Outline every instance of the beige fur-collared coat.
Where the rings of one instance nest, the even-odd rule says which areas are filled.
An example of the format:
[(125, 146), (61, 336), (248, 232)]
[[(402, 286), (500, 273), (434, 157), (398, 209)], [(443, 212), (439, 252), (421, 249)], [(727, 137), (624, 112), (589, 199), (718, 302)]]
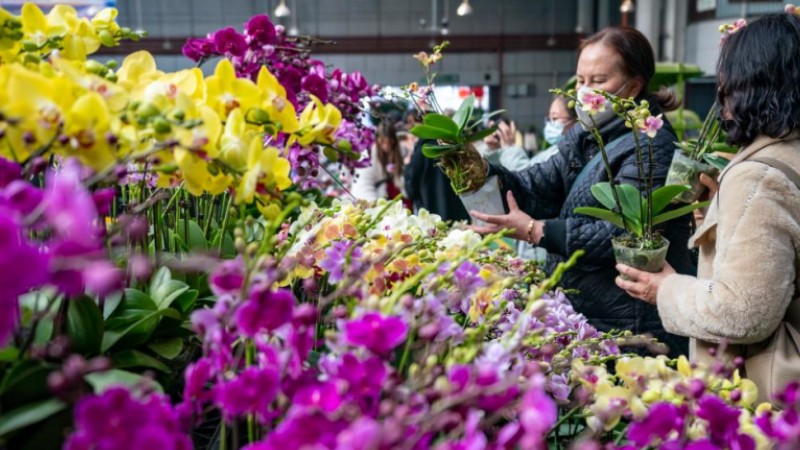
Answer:
[[(708, 359), (707, 349), (724, 339), (731, 345), (730, 352), (739, 355), (735, 344), (753, 344), (769, 338), (781, 324), (789, 304), (796, 292), (800, 292), (800, 268), (798, 264), (800, 245), (800, 190), (780, 171), (762, 163), (747, 160), (754, 157), (767, 157), (779, 160), (800, 173), (800, 134), (794, 134), (783, 140), (761, 137), (739, 152), (722, 174), (719, 192), (710, 205), (705, 221), (689, 242), (689, 246), (699, 246), (700, 253), (697, 277), (676, 274), (666, 278), (659, 288), (657, 302), (660, 316), (667, 332), (691, 337), (690, 352), (694, 359)], [(758, 386), (763, 399), (767, 386)]]

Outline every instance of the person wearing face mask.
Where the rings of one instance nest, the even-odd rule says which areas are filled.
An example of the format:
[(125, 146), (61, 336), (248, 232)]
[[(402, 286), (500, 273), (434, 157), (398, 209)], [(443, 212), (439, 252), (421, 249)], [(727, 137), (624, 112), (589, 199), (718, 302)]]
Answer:
[(765, 16), (748, 24), (728, 37), (722, 46), (717, 67), (719, 89), (716, 98), (722, 110), (720, 124), (727, 133), (728, 143), (742, 147), (719, 177), (719, 184), (705, 178), (713, 198), (702, 224), (689, 242), (700, 249), (698, 277), (682, 275), (668, 265), (661, 273), (649, 274), (621, 265), (618, 269), (630, 279), (617, 278), (618, 285), (635, 297), (657, 306), (667, 330), (692, 338), (691, 357), (710, 360), (708, 350), (725, 341), (724, 359), (742, 359), (741, 374), (757, 384), (760, 401), (766, 401), (771, 394), (781, 391), (788, 382), (800, 379), (800, 106), (797, 83), (800, 74), (800, 18), (798, 9), (790, 8), (791, 13)]
[[(499, 176), (507, 214), (491, 216), (472, 210), (471, 215), (491, 225), (475, 228), (478, 232), (488, 233), (510, 228), (515, 238), (545, 248), (548, 254), (545, 269), (549, 272), (579, 249), (585, 252), (575, 267), (566, 272), (559, 285), (573, 292), (569, 297), (575, 310), (585, 315), (590, 323), (602, 331), (629, 330), (636, 334), (650, 334), (667, 345), (671, 356), (686, 354), (689, 340), (666, 332), (655, 307), (636, 299), (614, 284), (618, 274), (610, 240), (623, 232), (608, 222), (574, 213), (578, 206), (601, 206), (591, 193), (593, 184), (608, 181), (607, 171), (598, 155), (599, 148), (588, 128), (596, 126), (606, 146), (609, 162), (615, 182), (632, 184), (643, 190), (644, 182), (639, 176), (633, 131), (607, 107), (611, 114), (600, 114), (583, 120), (581, 126), (573, 126), (557, 144), (558, 151), (545, 161), (517, 173), (495, 164), (487, 164), (488, 174)], [(625, 98), (634, 97), (637, 101), (648, 99), (653, 116), (677, 107), (674, 96), (666, 91), (650, 94), (647, 88), (655, 72), (654, 55), (649, 42), (639, 31), (626, 27), (609, 27), (598, 32), (581, 42), (576, 74), (578, 90), (599, 89)], [(690, 214), (664, 224), (659, 232), (671, 242), (666, 260), (680, 273), (693, 274), (695, 270), (687, 244), (690, 233)], [(658, 187), (664, 184), (674, 151), (675, 134), (667, 119), (653, 140), (654, 185)], [(645, 154), (645, 164), (652, 163)]]

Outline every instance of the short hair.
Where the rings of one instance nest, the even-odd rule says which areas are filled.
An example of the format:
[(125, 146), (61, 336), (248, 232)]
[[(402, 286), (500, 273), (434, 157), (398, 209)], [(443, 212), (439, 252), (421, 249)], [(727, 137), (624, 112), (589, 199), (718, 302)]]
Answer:
[(742, 146), (750, 144), (761, 134), (775, 139), (784, 137), (800, 127), (800, 58), (800, 19), (791, 14), (783, 13), (765, 16), (754, 21), (728, 36), (722, 47), (717, 69), (719, 87), (717, 95), (722, 117), (727, 119), (725, 128), (730, 144)]

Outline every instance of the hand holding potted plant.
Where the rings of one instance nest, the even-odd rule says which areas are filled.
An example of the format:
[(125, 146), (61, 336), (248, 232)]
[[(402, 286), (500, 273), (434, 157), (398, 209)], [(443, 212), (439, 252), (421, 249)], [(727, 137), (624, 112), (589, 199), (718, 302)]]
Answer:
[[(414, 82), (408, 89), (411, 98), (423, 118), (423, 123), (413, 127), (410, 131), (413, 135), (429, 142), (423, 145), (423, 156), (439, 160), (438, 164), (449, 179), (454, 192), (459, 195), (467, 210), (474, 210), (490, 214), (503, 214), (503, 204), (498, 182), (495, 176), (487, 179), (487, 164), (474, 146), (474, 142), (482, 140), (496, 131), (496, 127), (480, 129), (480, 124), (484, 121), (472, 121), (476, 98), (472, 94), (466, 98), (452, 117), (445, 115), (432, 90), (436, 74), (431, 71), (431, 66), (441, 59), (441, 51), (449, 44), (445, 42), (435, 47), (432, 55), (422, 52), (414, 56), (424, 69), (428, 86), (419, 90)], [(495, 116), (503, 111), (496, 111), (487, 117)], [(425, 104), (428, 108), (422, 108), (421, 103)]]
[(655, 230), (658, 225), (689, 213), (694, 210), (706, 206), (709, 202), (687, 205), (676, 209), (666, 210), (673, 199), (688, 190), (690, 186), (680, 185), (669, 185), (654, 189), (654, 158), (653, 139), (664, 124), (661, 116), (652, 116), (647, 99), (637, 103), (631, 98), (620, 98), (603, 91), (586, 92), (579, 96), (573, 91), (554, 90), (553, 92), (567, 97), (572, 105), (577, 104), (588, 114), (589, 122), (593, 122), (593, 115), (603, 111), (607, 101), (615, 113), (625, 121), (626, 126), (633, 130), (637, 163), (642, 190), (630, 184), (616, 184), (610, 167), (606, 148), (597, 127), (590, 123), (582, 123), (591, 132), (598, 145), (610, 181), (595, 184), (590, 190), (601, 207), (588, 206), (576, 208), (576, 212), (609, 222), (627, 232), (611, 241), (617, 262), (648, 272), (659, 272), (664, 266), (670, 242)]

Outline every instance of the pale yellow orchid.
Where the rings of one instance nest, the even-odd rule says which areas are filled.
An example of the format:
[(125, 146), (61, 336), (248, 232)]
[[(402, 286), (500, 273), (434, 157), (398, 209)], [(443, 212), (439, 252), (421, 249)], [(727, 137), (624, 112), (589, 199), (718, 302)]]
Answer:
[(205, 80), (207, 91), (207, 104), (213, 108), (221, 117), (226, 117), (236, 109), (241, 109), (245, 115), (252, 108), (262, 103), (261, 91), (251, 80), (237, 77), (232, 63), (226, 59), (222, 59), (217, 65), (214, 74)]
[(257, 85), (264, 95), (264, 102), (262, 106), (269, 116), (271, 122), (280, 124), (280, 130), (287, 133), (295, 133), (299, 128), (299, 123), (294, 105), (287, 98), (285, 89), (273, 74), (271, 74), (265, 66), (262, 66), (259, 72), (257, 80)]

